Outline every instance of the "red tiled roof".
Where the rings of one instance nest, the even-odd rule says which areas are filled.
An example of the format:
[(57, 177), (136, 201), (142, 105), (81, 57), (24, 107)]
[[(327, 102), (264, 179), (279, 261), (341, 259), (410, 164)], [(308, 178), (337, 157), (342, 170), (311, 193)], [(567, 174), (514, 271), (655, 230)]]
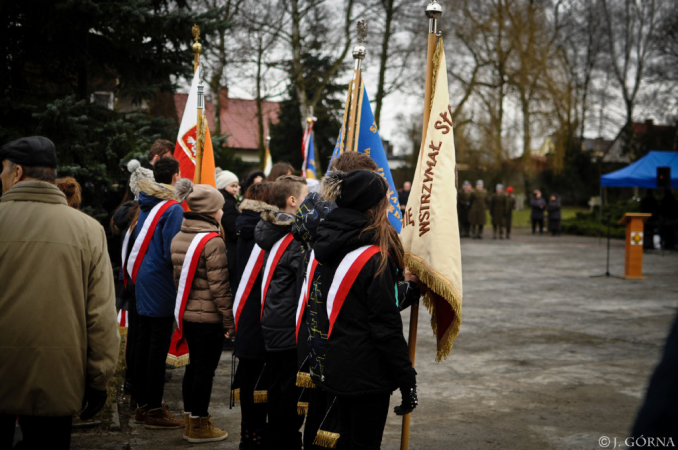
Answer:
[[(222, 134), (228, 135), (228, 145), (233, 148), (244, 149), (257, 149), (259, 140), (255, 100), (227, 98), (226, 105), (222, 105), (220, 117), (221, 129)], [(262, 110), (264, 121), (264, 135), (268, 135), (269, 122), (274, 124), (278, 123), (278, 116), (280, 112), (280, 106), (278, 102), (262, 101)], [(189, 94), (175, 94), (174, 99), (178, 117), (181, 122), (186, 103)], [(210, 130), (214, 130), (214, 107), (212, 102), (206, 101), (206, 114)]]

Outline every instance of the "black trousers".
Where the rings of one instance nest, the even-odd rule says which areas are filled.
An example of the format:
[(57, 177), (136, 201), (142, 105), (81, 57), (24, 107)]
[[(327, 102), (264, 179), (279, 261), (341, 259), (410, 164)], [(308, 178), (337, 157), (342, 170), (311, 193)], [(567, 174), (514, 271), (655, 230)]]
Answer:
[(128, 309), (127, 313), (128, 321), (128, 329), (125, 353), (126, 371), (126, 381), (132, 390), (132, 394), (136, 397), (137, 384), (135, 369), (136, 363), (137, 341), (139, 321), (139, 318), (136, 307), (136, 297), (132, 294), (127, 294), (128, 302)]
[(242, 427), (249, 430), (257, 430), (262, 431), (266, 426), (266, 413), (267, 405), (264, 403), (254, 403), (253, 395), (257, 381), (262, 372), (264, 365), (264, 361), (255, 359), (241, 359), (239, 361), (235, 377), (238, 381), (238, 385), (240, 390), (240, 397), (241, 417)]
[(297, 415), (297, 404), (302, 389), (296, 386), (297, 364), (297, 349), (278, 352), (266, 352), (268, 379), (268, 413), (269, 427), (268, 442), (275, 443), (276, 450), (285, 450), (290, 449), (299, 450), (301, 446), (301, 435), (300, 430), (305, 417)]
[[(21, 446), (22, 450), (42, 450), (46, 449), (55, 450), (66, 450), (70, 448), (72, 420), (72, 416), (54, 417), (24, 416), (19, 416), (19, 424), (21, 428), (23, 439)], [(0, 450), (8, 450), (12, 448), (15, 430), (16, 416), (4, 414), (0, 416)]]
[(161, 407), (164, 390), (165, 364), (170, 345), (173, 332), (174, 317), (154, 317), (138, 315), (139, 325), (137, 331), (137, 347), (135, 359), (136, 363), (135, 374), (138, 386), (137, 391), (137, 397), (140, 406), (147, 405), (148, 410)]
[(183, 332), (189, 348), (190, 362), (186, 367), (182, 385), (182, 392), (184, 404), (184, 411), (189, 412), (194, 416), (207, 417), (215, 372), (220, 359), (225, 338), (222, 323), (196, 323), (183, 321)]
[(339, 449), (362, 450), (377, 450), (381, 448), (381, 443), (389, 409), (390, 393), (385, 393), (356, 396), (337, 396), (337, 402), (339, 407), (340, 423), (340, 437), (337, 447)]
[(542, 219), (532, 219), (532, 233), (535, 234), (537, 225), (539, 226), (539, 234), (543, 234), (544, 221), (543, 217)]
[(507, 237), (510, 236), (512, 225), (512, 215), (508, 215), (510, 216), (506, 216), (506, 233)]

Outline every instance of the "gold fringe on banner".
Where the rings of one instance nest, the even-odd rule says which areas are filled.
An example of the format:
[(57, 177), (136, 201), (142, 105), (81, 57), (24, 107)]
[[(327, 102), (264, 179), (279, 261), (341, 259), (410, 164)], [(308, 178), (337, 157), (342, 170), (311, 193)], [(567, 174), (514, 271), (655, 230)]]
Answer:
[(240, 388), (238, 388), (231, 391), (231, 398), (232, 402), (239, 402), (240, 400)]
[(329, 448), (331, 449), (336, 448), (340, 435), (339, 433), (335, 433), (329, 432), (323, 430), (319, 430), (315, 439), (314, 440), (313, 444), (320, 446), (324, 448)]
[(124, 336), (128, 334), (128, 327), (123, 327), (119, 325), (119, 334), (120, 336)]
[(255, 390), (253, 395), (254, 397), (254, 403), (267, 403), (267, 390)]
[(297, 407), (297, 414), (300, 416), (304, 416), (308, 415), (309, 403), (307, 402), (298, 402)]
[[(432, 269), (424, 260), (417, 256), (410, 253), (405, 253), (405, 263), (408, 269), (414, 274), (432, 291), (446, 300), (450, 305), (454, 313), (454, 317), (450, 326), (445, 332), (442, 339), (437, 344), (437, 350), (436, 361), (440, 362), (448, 357), (455, 340), (459, 332), (462, 320), (461, 301), (462, 297), (456, 288), (441, 274)], [(431, 315), (431, 325), (433, 330), (433, 334), (437, 337), (437, 314), (434, 302), (428, 293), (424, 297), (424, 304)]]
[(296, 385), (297, 387), (306, 388), (316, 388), (315, 384), (313, 382), (309, 373), (303, 372), (298, 372), (297, 375), (296, 381)]
[(177, 357), (173, 355), (168, 354), (166, 359), (166, 363), (178, 368), (181, 367), (188, 365), (190, 362), (190, 354), (183, 355), (179, 357)]

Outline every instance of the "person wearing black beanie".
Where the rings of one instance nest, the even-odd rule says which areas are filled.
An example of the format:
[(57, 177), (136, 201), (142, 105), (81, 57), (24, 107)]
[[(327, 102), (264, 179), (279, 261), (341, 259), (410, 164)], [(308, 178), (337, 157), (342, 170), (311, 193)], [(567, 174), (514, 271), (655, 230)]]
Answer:
[(365, 169), (347, 173), (331, 171), (323, 181), (322, 196), (328, 202), (334, 201), (337, 205), (319, 226), (314, 250), (316, 260), (322, 265), (320, 293), (327, 304), (328, 342), (319, 386), (336, 396), (341, 421), (338, 448), (379, 449), (387, 417), (391, 392), (399, 388), (402, 394), (402, 403), (394, 409), (397, 415), (407, 414), (417, 406), (416, 373), (409, 358), (408, 348), (403, 334), (396, 289), (398, 272), (403, 270), (403, 250), (397, 234), (388, 219), (388, 185), (380, 174)]

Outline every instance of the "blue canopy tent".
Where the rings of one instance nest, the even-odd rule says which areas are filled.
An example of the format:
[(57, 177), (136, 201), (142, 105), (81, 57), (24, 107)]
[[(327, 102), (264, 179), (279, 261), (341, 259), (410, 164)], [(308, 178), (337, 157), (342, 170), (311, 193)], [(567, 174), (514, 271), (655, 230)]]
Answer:
[(651, 189), (657, 189), (657, 167), (671, 167), (671, 188), (678, 188), (678, 152), (662, 151), (650, 151), (647, 155), (635, 162), (620, 170), (610, 173), (601, 176), (600, 189), (600, 202), (599, 229), (602, 229), (602, 221), (603, 187), (633, 187)]
[(657, 189), (656, 179), (657, 179), (657, 167), (671, 167), (671, 188), (678, 188), (678, 152), (658, 151), (650, 151), (647, 155), (626, 167), (617, 171), (607, 174), (601, 176), (601, 187), (635, 187), (651, 189)]

